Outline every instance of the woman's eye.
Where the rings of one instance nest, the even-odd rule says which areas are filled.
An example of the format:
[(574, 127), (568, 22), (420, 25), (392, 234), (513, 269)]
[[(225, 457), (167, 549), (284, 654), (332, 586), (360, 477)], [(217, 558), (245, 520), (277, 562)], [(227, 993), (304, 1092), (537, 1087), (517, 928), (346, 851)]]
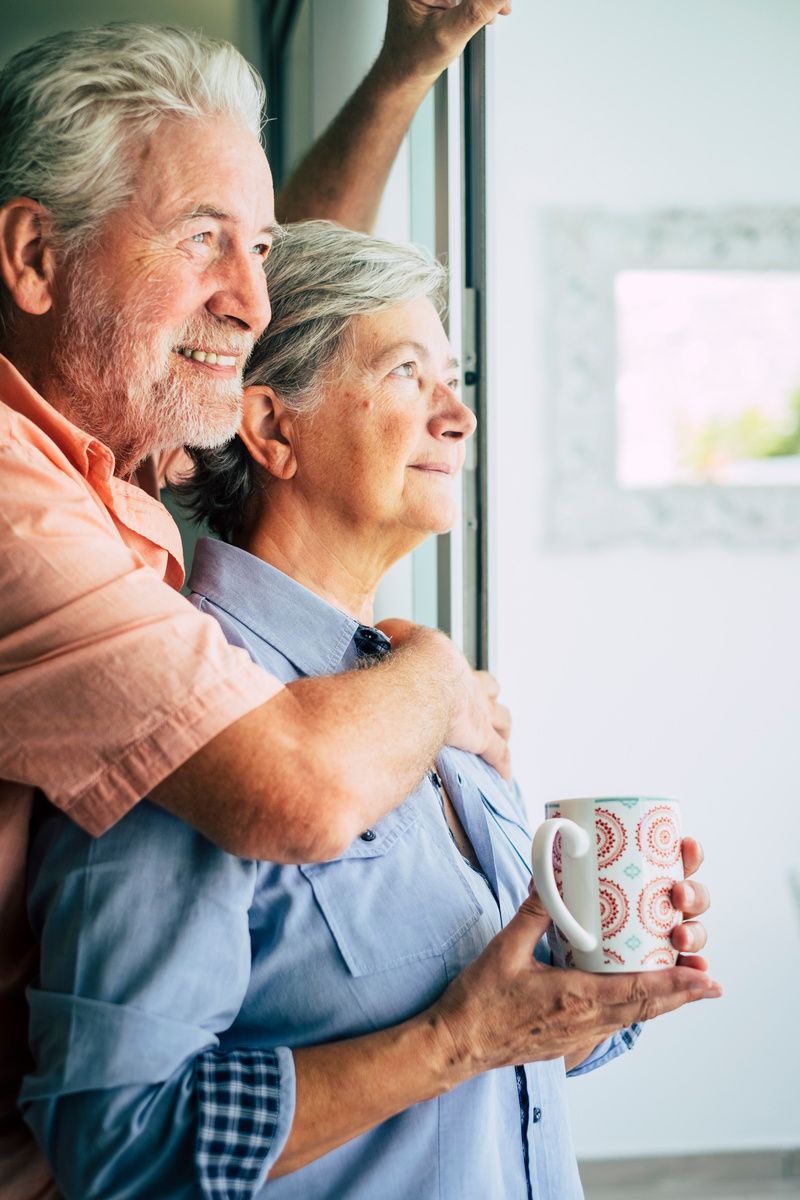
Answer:
[(391, 374), (406, 378), (414, 378), (415, 374), (415, 363), (411, 362), (407, 362), (399, 365), (392, 370)]

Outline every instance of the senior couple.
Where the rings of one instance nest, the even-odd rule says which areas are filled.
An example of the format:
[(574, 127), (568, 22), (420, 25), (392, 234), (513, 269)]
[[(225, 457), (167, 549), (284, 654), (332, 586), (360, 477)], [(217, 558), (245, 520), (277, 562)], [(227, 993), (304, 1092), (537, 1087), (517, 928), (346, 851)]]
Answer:
[[(0, 224), (3, 282), (3, 584), (10, 601), (2, 632), (4, 824), (5, 910), (12, 914), (29, 816), (28, 912), (40, 955), (29, 993), (31, 1062), (18, 1102), (66, 1198), (213, 1197), (580, 1197), (565, 1108), (566, 1075), (592, 1070), (633, 1045), (640, 1021), (718, 992), (705, 975), (703, 926), (691, 919), (672, 935), (684, 964), (649, 976), (599, 978), (549, 965), (546, 915), (528, 890), (530, 841), (520, 794), (508, 783), (501, 714), (445, 638), (394, 623), (390, 638), (372, 626), (373, 593), (386, 568), (425, 538), (453, 523), (458, 476), (475, 419), (457, 397), (458, 373), (439, 316), (442, 270), (423, 253), (313, 220), (275, 237), (268, 168), (256, 138), (263, 96), (252, 72), (231, 48), (174, 31), (122, 26), (69, 35), (17, 57), (0, 77), (4, 145)], [(185, 601), (175, 527), (143, 487), (145, 457), (186, 443), (196, 448), (182, 497), (221, 537), (200, 543)], [(8, 1195), (56, 1194), (21, 1142), (9, 1141)], [(19, 1018), (10, 970), (27, 967), (4, 922), (5, 1011)], [(708, 907), (703, 885), (677, 884), (672, 900), (692, 919)], [(389, 21), (420, 19), (421, 4), (392, 4)], [(687, 874), (700, 865), (699, 847), (685, 840)], [(505, 5), (468, 6), (482, 23)], [(34, 174), (50, 153), (48, 179)]]

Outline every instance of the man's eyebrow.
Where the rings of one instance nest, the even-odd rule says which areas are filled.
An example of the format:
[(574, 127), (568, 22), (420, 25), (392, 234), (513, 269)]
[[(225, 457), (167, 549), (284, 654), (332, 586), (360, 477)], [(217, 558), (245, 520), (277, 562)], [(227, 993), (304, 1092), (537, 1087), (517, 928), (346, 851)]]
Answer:
[[(236, 224), (240, 223), (238, 218), (227, 212), (209, 204), (201, 204), (195, 206), (179, 215), (172, 224), (173, 229), (196, 219), (205, 218), (221, 221), (226, 221)], [(258, 234), (265, 234), (274, 239), (278, 237), (282, 231), (282, 227), (276, 222), (272, 222), (263, 226)]]

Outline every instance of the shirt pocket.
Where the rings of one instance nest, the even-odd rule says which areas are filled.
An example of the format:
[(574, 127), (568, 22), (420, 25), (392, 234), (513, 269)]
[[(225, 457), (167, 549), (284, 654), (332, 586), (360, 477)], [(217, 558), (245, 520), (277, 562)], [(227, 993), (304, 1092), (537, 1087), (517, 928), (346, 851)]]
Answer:
[(312, 887), (316, 902), (351, 975), (359, 978), (443, 956), (482, 917), (481, 907), (449, 857), (451, 852), (444, 840), (450, 836), (439, 814), (426, 814), (420, 801), (412, 798), (369, 831), (375, 837), (357, 839), (340, 859), (327, 863), (304, 865), (299, 868)]

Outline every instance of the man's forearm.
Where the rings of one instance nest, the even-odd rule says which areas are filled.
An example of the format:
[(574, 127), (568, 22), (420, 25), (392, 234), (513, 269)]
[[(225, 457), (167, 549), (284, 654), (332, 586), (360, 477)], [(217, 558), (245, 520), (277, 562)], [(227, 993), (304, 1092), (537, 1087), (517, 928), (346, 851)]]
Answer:
[(420, 628), (386, 662), (339, 676), (299, 680), (218, 735), (153, 792), (154, 799), (197, 828), (220, 847), (241, 856), (284, 862), (302, 862), (336, 857), (360, 832), (399, 804), (414, 787), (448, 735), (457, 706), (472, 685), (465, 660), (442, 633)]
[(355, 229), (370, 231), (374, 223), (386, 181), (401, 143), (423, 98), (442, 72), (460, 55), (469, 39), (499, 15), (510, 12), (509, 0), (472, 0), (460, 4), (444, 0), (388, 0), (386, 35), (377, 61), (347, 104), (306, 156), (277, 199), (277, 215), (283, 222), (325, 217)]
[(414, 116), (433, 79), (418, 76), (392, 77), (378, 60), (344, 107), (301, 162), (275, 201), (278, 220), (285, 222), (314, 218), (334, 220), (352, 229), (370, 231), (374, 225), (385, 185), (398, 150)]

